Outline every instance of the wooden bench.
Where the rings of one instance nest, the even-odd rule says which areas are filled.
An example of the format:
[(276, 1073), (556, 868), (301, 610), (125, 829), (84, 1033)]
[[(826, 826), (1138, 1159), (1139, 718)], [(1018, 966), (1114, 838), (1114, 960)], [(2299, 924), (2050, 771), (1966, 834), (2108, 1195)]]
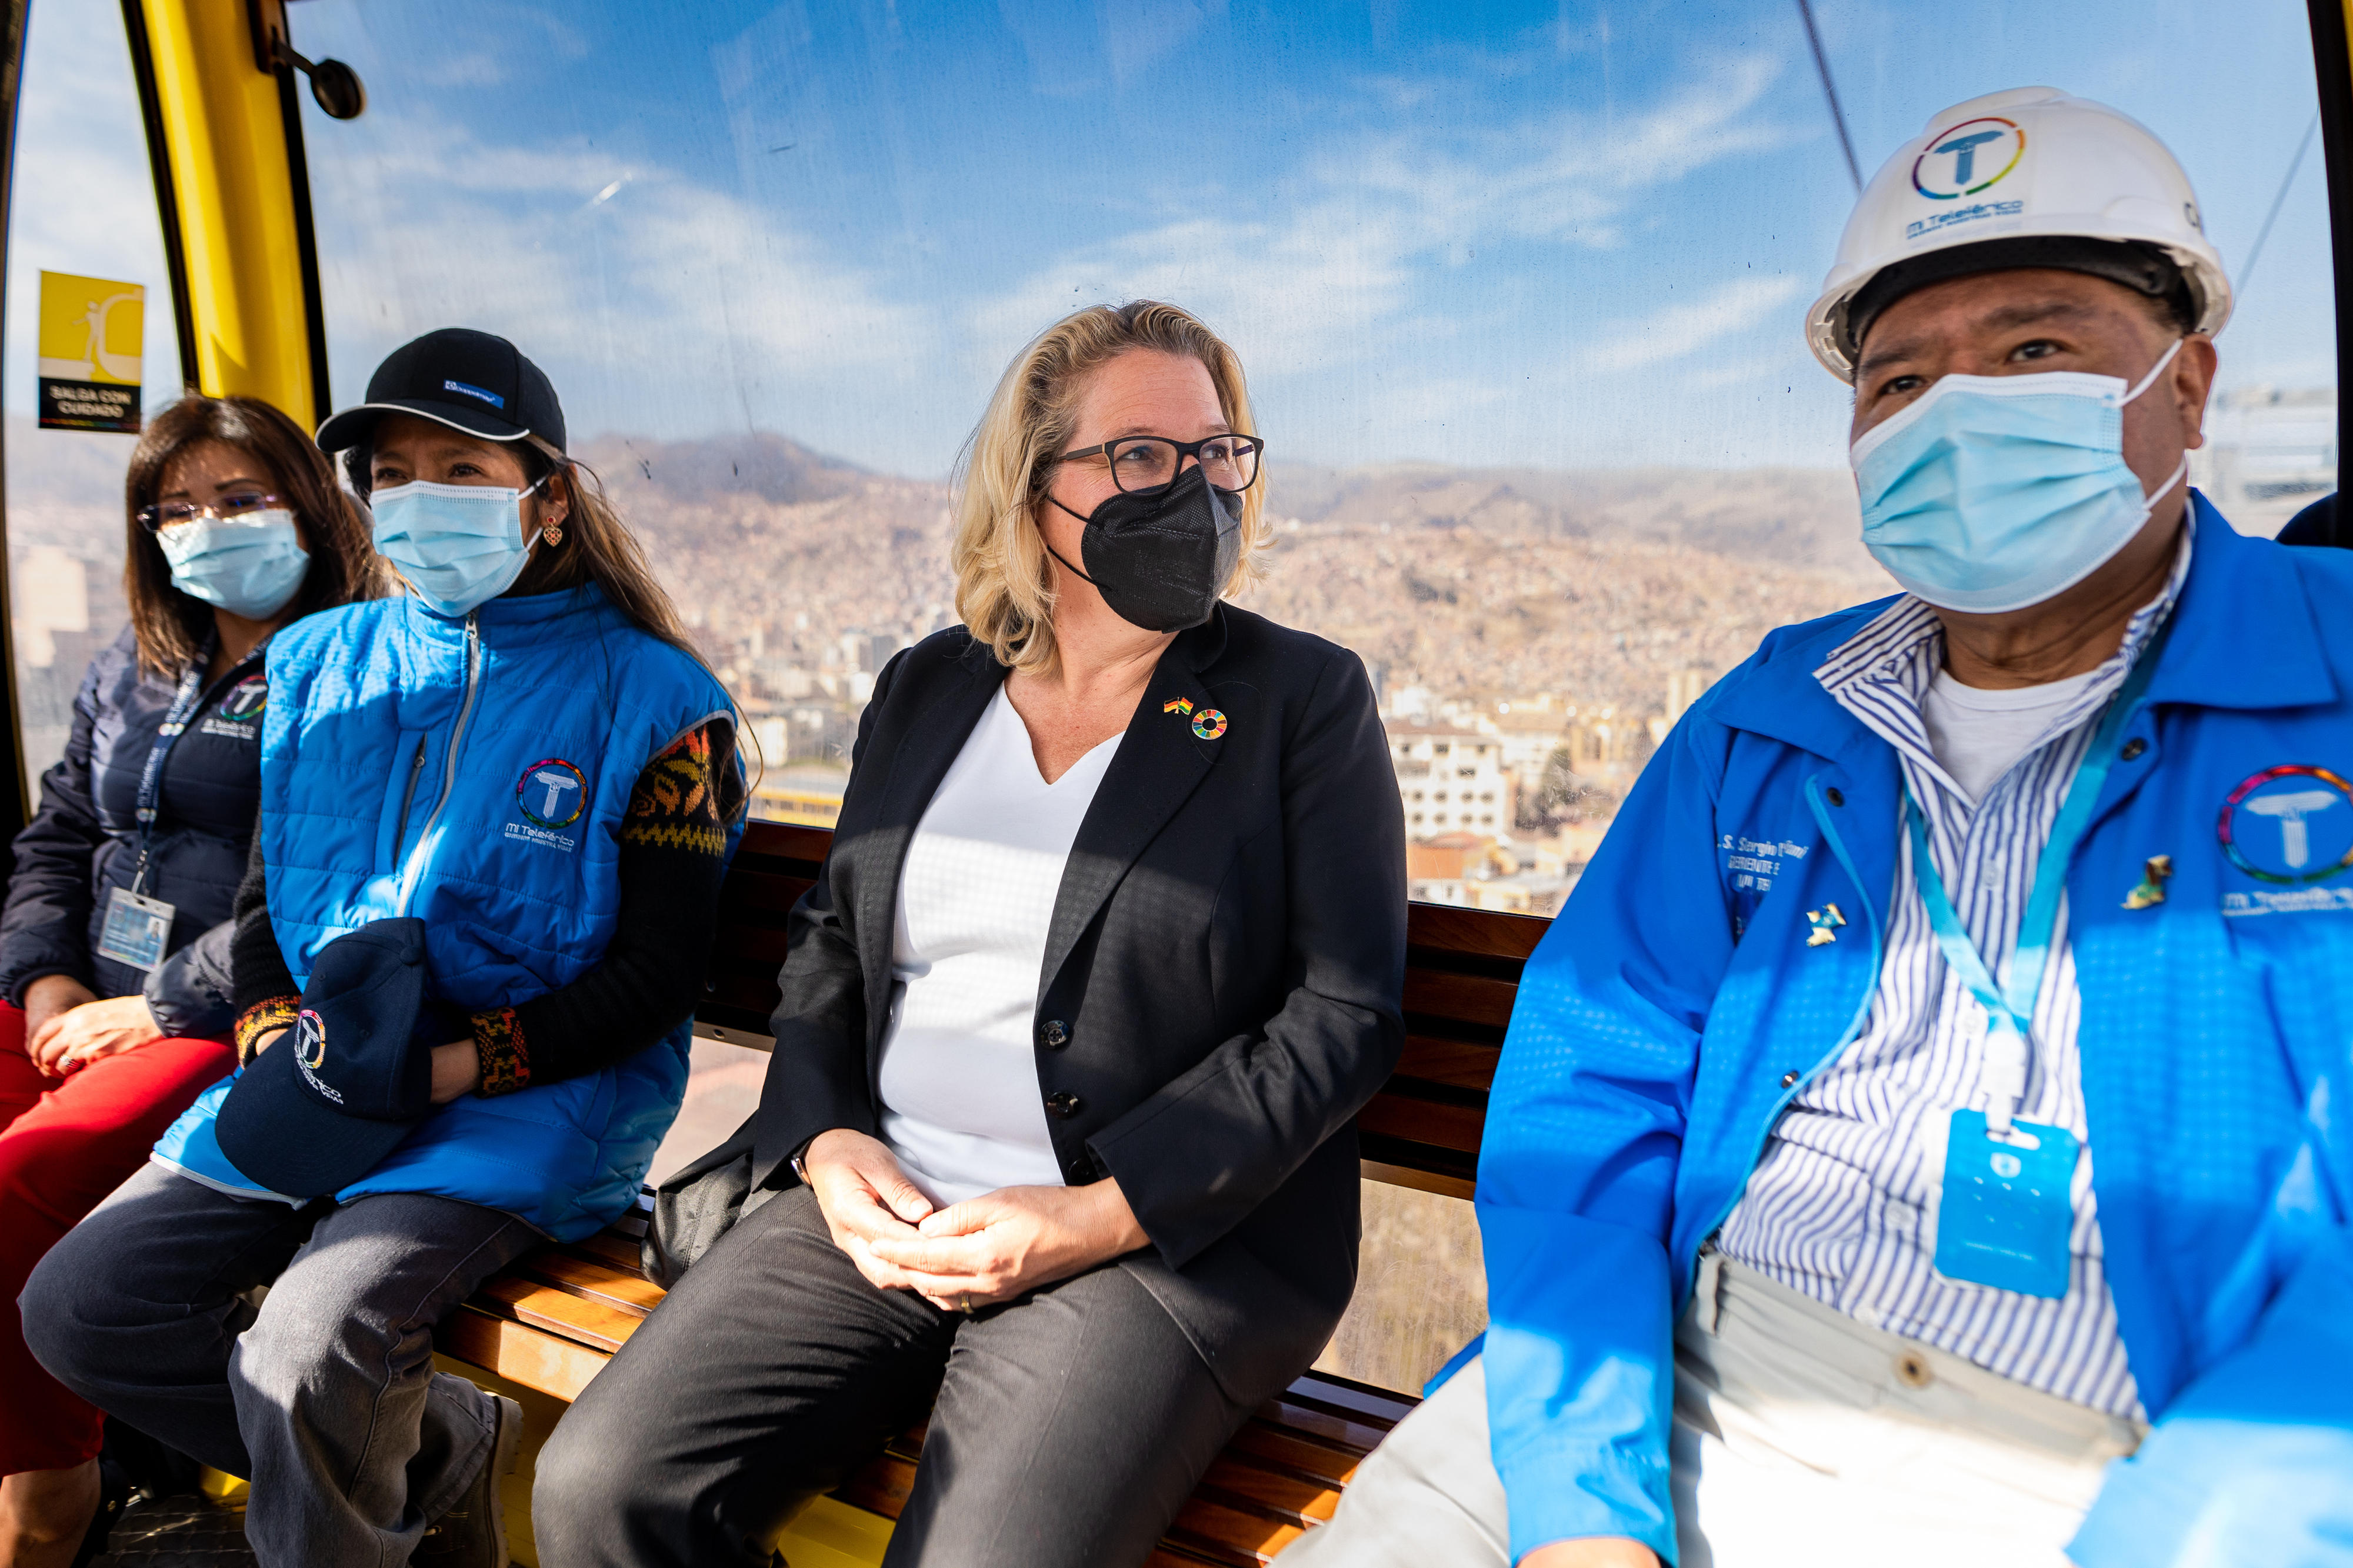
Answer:
[[(1523, 963), (1547, 923), (1529, 917), (1417, 904), (1409, 908), (1408, 1038), (1398, 1071), (1358, 1118), (1366, 1177), (1465, 1198), (1471, 1194), (1490, 1082)], [(1358, 1461), (1416, 1402), (1410, 1397), (1313, 1373), (1257, 1413), (1211, 1468), (1152, 1559), (1157, 1568), (1255, 1568), (1330, 1514)], [(638, 1272), (642, 1213), (584, 1242), (540, 1249), (496, 1279), (442, 1325), (437, 1341), (446, 1357), (564, 1402), (575, 1398), (664, 1294)], [(697, 1018), (704, 1035), (765, 1049), (788, 910), (818, 875), (831, 835), (819, 829), (757, 823), (749, 829), (725, 885), (711, 992)], [(900, 1436), (834, 1496), (841, 1503), (894, 1521), (907, 1498), (923, 1442), (920, 1427)]]

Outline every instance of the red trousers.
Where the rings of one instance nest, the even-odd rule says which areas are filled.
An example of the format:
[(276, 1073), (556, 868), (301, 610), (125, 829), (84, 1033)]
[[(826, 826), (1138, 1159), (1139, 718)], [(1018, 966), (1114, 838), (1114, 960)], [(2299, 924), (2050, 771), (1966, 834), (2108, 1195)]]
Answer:
[(26, 1352), (16, 1301), (32, 1269), (56, 1241), (142, 1165), (157, 1138), (204, 1089), (234, 1069), (235, 1051), (225, 1042), (169, 1037), (96, 1062), (62, 1079), (43, 1078), (25, 1052), (26, 1014), (0, 1002), (0, 1475), (72, 1467), (97, 1457), (102, 1442), (102, 1415), (56, 1383)]

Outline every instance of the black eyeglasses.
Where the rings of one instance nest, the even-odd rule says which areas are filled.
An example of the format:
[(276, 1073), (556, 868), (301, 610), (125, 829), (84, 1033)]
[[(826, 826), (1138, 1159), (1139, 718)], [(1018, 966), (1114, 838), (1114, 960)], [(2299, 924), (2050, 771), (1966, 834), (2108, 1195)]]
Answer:
[(270, 493), (256, 491), (224, 494), (210, 503), (175, 501), (156, 503), (140, 509), (134, 518), (149, 532), (159, 532), (207, 515), (226, 521), (285, 504), (279, 496)]
[(1224, 435), (1187, 443), (1157, 437), (1126, 437), (1063, 454), (1060, 462), (1102, 455), (1106, 458), (1117, 489), (1130, 493), (1156, 490), (1176, 481), (1182, 458), (1194, 458), (1211, 487), (1229, 493), (1245, 490), (1256, 480), (1263, 446), (1256, 437)]

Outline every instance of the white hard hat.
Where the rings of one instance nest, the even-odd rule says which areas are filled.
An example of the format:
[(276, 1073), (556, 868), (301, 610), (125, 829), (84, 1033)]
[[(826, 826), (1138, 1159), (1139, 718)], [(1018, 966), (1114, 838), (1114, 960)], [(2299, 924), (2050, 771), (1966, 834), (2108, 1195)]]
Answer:
[(2219, 255), (2203, 233), (2198, 204), (2187, 175), (2164, 144), (2146, 127), (2110, 107), (2042, 86), (1974, 98), (1940, 113), (1883, 165), (1862, 193), (1841, 237), (1837, 259), (1807, 318), (1808, 344), (1827, 369), (1852, 383), (1858, 328), (1867, 325), (1873, 302), (1851, 324), (1851, 309), (1876, 278), (1899, 265), (1904, 270), (1889, 280), (1915, 287), (1947, 277), (2009, 267), (2055, 266), (2097, 273), (2151, 294), (2163, 294), (2179, 268), (2192, 331), (2218, 332), (2232, 312), (2231, 289)]

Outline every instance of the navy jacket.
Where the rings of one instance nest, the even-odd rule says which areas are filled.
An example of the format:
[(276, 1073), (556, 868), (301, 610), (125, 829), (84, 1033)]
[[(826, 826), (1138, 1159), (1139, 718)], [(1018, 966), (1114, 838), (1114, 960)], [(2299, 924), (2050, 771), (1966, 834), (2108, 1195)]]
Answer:
[(65, 756), (43, 775), (41, 809), (15, 841), (15, 867), (0, 923), (0, 997), (20, 1007), (31, 982), (56, 973), (73, 976), (103, 999), (142, 992), (168, 1037), (226, 1037), (234, 1023), (229, 953), (234, 895), (244, 871), (259, 802), (259, 757), (268, 686), (259, 648), (209, 686), (167, 760), (145, 891), (176, 906), (165, 962), (151, 974), (98, 957), (95, 950), (111, 889), (131, 885), (140, 856), (136, 808), (141, 778), (178, 680), (139, 670), (133, 635), (128, 630), (93, 658), (74, 704), (74, 720)]

